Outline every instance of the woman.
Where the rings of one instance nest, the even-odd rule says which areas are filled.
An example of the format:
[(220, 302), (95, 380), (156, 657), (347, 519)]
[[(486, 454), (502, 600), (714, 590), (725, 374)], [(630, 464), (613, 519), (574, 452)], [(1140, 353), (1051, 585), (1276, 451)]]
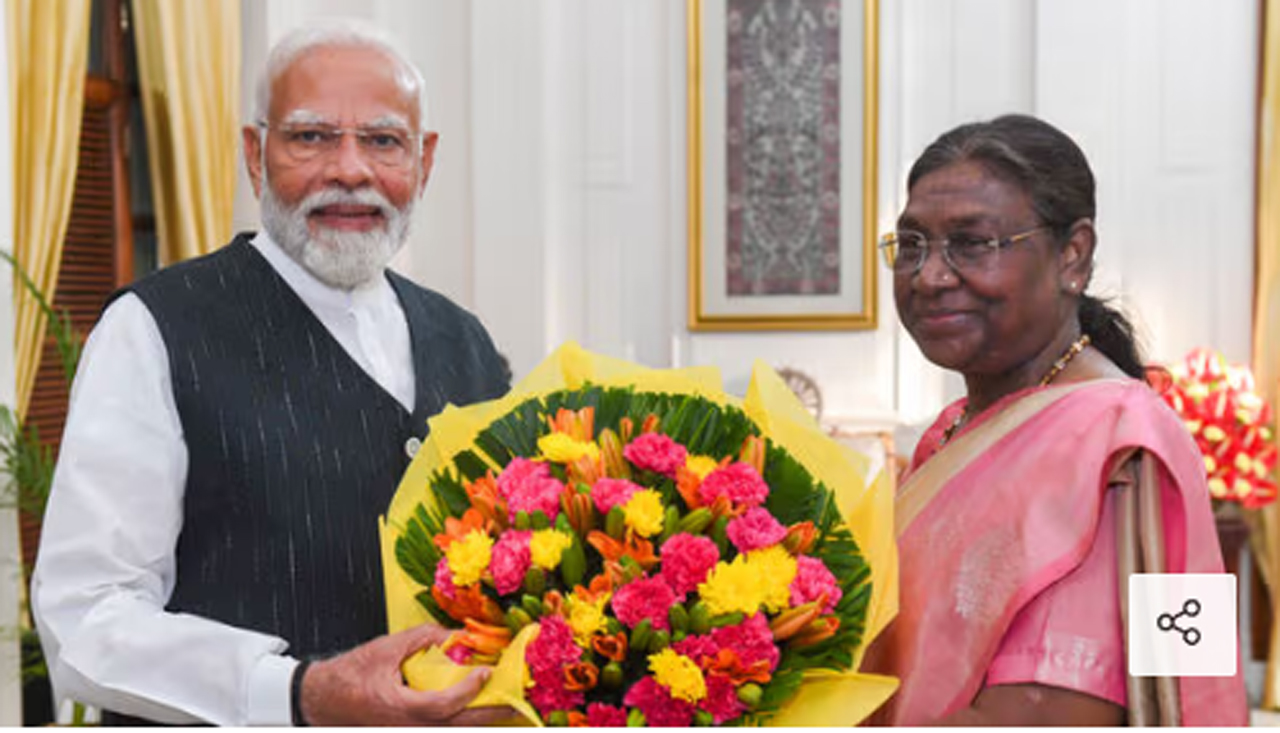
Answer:
[[(902, 602), (898, 618), (872, 650), (865, 668), (899, 676), (902, 685), (883, 715), (895, 724), (1123, 724), (1126, 719), (1126, 662), (1121, 623), (1112, 478), (1133, 448), (1142, 448), (1157, 460), (1168, 572), (1223, 572), (1201, 459), (1180, 421), (1146, 384), (1131, 326), (1121, 315), (1085, 292), (1092, 273), (1096, 242), (1093, 175), (1081, 150), (1062, 132), (1035, 118), (1013, 115), (957, 128), (941, 136), (917, 160), (908, 177), (908, 204), (882, 247), (893, 270), (895, 298), (901, 322), (930, 361), (963, 374), (968, 395), (946, 409), (923, 436), (896, 502)], [(1239, 677), (1179, 679), (1184, 724), (1247, 723), (1243, 685)]]

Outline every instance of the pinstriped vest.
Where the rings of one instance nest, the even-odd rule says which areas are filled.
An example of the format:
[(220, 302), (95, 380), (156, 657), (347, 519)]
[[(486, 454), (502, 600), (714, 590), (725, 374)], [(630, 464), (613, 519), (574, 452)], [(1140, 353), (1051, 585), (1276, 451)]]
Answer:
[(386, 631), (385, 610), (376, 517), (385, 511), (408, 462), (406, 441), (427, 434), (426, 420), (449, 403), (462, 404), (498, 397), (509, 386), (498, 356), (479, 320), (441, 296), (388, 272), (409, 324), (416, 379), (416, 405), (412, 416), (355, 362), (243, 234), (214, 254), (172, 266), (129, 287), (151, 311), (168, 351), (174, 396), (189, 456), (182, 531), (177, 545), (177, 580), (168, 608), (283, 637), (296, 657), (340, 652)]

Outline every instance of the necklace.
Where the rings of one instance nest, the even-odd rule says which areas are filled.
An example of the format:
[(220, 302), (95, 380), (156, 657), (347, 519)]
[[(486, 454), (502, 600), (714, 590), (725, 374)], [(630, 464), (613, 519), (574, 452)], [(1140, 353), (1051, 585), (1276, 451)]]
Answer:
[[(1074, 358), (1090, 344), (1091, 340), (1089, 334), (1084, 334), (1070, 345), (1067, 349), (1052, 365), (1048, 371), (1040, 380), (1039, 386), (1043, 387), (1049, 385)], [(954, 436), (963, 425), (967, 423), (969, 417), (968, 404), (965, 407), (945, 430), (939, 443), (939, 447), (946, 445)]]

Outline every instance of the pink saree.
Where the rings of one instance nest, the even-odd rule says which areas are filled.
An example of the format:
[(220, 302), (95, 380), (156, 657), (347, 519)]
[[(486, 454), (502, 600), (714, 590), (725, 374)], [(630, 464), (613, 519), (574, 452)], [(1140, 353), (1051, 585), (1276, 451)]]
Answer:
[[(1124, 704), (1124, 654), (1120, 623), (1113, 522), (1106, 481), (1126, 448), (1142, 447), (1158, 459), (1168, 572), (1223, 572), (1223, 567), (1200, 455), (1179, 420), (1145, 384), (1136, 381), (1100, 380), (1018, 392), (984, 412), (944, 447), (938, 448), (943, 430), (963, 408), (963, 402), (948, 407), (924, 436), (896, 501), (901, 590), (899, 615), (870, 651), (863, 670), (899, 676), (902, 685), (882, 715), (891, 724), (919, 726), (968, 706), (987, 684), (1034, 682), (1073, 689)], [(1248, 723), (1243, 683), (1239, 671), (1233, 678), (1187, 677), (1178, 679), (1184, 725), (1223, 725)]]

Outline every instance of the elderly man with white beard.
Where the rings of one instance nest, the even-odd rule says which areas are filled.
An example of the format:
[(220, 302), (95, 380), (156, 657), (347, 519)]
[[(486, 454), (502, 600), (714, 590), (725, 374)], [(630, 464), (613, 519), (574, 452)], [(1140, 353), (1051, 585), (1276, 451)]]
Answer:
[(243, 132), (246, 163), (262, 207), (263, 232), (243, 235), (209, 256), (167, 268), (117, 293), (88, 340), (75, 383), (33, 583), (33, 606), (57, 696), (101, 707), (105, 723), (321, 724), (482, 724), (506, 716), (507, 708), (466, 708), (488, 677), (482, 669), (441, 693), (407, 688), (398, 670), (406, 656), (447, 639), (448, 631), (432, 624), (387, 636), (376, 522), (427, 429), (426, 420), (445, 406), (495, 398), (508, 388), (505, 366), (479, 320), (448, 300), (391, 272), (386, 265), (405, 241), (413, 206), (426, 186), (438, 137), (426, 129), (426, 94), (420, 73), (380, 35), (348, 26), (309, 27), (290, 34), (273, 49), (259, 90), (256, 118)]

